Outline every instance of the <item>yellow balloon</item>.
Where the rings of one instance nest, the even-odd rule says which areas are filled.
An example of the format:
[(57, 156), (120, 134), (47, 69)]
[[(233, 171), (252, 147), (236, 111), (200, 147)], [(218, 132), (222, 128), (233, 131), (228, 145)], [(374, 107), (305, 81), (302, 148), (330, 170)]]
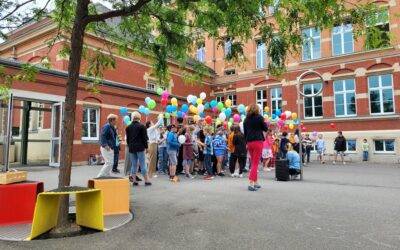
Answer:
[(268, 113), (270, 110), (270, 109), (267, 105), (264, 109), (264, 111)]
[(269, 116), (268, 115), (264, 115), (264, 119), (267, 120), (269, 119)]
[(294, 124), (290, 123), (289, 125), (289, 129), (293, 129), (294, 128)]
[(178, 101), (177, 100), (175, 97), (171, 99), (171, 103), (172, 105), (176, 106), (178, 105), (176, 105)]
[(225, 106), (227, 107), (231, 107), (232, 105), (232, 101), (229, 99), (228, 98), (225, 102)]
[(196, 107), (192, 105), (191, 105), (189, 109), (191, 113), (196, 114), (198, 114), (198, 110), (197, 107)]
[(297, 113), (292, 113), (291, 116), (293, 120), (297, 119), (298, 115), (297, 117)]
[(199, 97), (196, 101), (197, 104), (199, 105), (203, 103), (203, 100), (200, 98)]
[(194, 115), (193, 118), (194, 121), (197, 122), (200, 120), (200, 116), (198, 115)]

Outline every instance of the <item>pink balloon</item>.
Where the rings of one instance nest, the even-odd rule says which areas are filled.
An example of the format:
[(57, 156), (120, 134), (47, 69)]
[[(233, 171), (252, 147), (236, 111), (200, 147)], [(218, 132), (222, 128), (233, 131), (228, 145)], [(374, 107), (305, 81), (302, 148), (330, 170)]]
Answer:
[(163, 90), (162, 97), (164, 99), (168, 99), (169, 95), (168, 91), (166, 89), (164, 92)]
[(218, 108), (217, 107), (213, 107), (212, 109), (212, 113), (213, 111), (214, 113), (218, 111)]
[(239, 114), (235, 114), (233, 117), (234, 122), (240, 122), (241, 118)]

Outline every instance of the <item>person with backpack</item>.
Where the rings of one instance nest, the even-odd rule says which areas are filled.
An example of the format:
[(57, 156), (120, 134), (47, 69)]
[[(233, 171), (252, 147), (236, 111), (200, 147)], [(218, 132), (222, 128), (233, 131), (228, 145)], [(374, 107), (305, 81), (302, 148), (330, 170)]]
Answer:
[(177, 157), (179, 148), (180, 148), (180, 144), (178, 140), (177, 131), (177, 127), (174, 125), (169, 125), (169, 131), (167, 135), (167, 150), (169, 161), (170, 167), (169, 165), (170, 181), (175, 182), (179, 181), (178, 177), (176, 175), (176, 170), (178, 162), (176, 161), (178, 161)]
[[(243, 171), (245, 167), (247, 158), (247, 153), (246, 142), (245, 138), (243, 134), (240, 130), (240, 126), (232, 126), (233, 130), (233, 136), (232, 140), (233, 152), (231, 152), (229, 164), (230, 172), (232, 177), (236, 177), (243, 178)], [(238, 173), (235, 172), (236, 164), (238, 161), (239, 169)]]

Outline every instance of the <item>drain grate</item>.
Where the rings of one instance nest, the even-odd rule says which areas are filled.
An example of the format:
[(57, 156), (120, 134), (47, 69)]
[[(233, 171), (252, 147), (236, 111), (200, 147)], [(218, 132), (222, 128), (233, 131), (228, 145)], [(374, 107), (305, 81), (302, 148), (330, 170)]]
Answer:
[(106, 231), (114, 229), (120, 227), (133, 219), (133, 215), (130, 213), (126, 214), (110, 215), (108, 215), (104, 216), (104, 230)]
[(20, 224), (8, 226), (0, 226), (0, 240), (17, 241), (23, 241), (28, 239), (30, 235), (31, 229), (31, 223), (27, 223), (29, 224)]

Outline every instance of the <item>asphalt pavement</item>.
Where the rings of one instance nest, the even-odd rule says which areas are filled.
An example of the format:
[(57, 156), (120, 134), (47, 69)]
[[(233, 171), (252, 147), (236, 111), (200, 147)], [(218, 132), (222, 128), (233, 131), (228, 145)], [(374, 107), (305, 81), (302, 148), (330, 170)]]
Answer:
[[(352, 164), (344, 165), (312, 165), (304, 169), (304, 181), (275, 182), (273, 172), (260, 173), (260, 183), (263, 187), (257, 192), (247, 192), (247, 179), (242, 179), (227, 177), (218, 177), (211, 181), (205, 181), (200, 178), (189, 180), (182, 177), (180, 182), (176, 184), (170, 183), (165, 175), (152, 179), (153, 187), (131, 187), (131, 207), (135, 217), (133, 221), (120, 228), (103, 233), (62, 239), (36, 240), (29, 242), (10, 242), (0, 241), (0, 249), (164, 249), (400, 249), (400, 165), (368, 164)], [(37, 168), (29, 172), (29, 179), (45, 180), (45, 190), (56, 187), (58, 173), (57, 169)], [(95, 177), (100, 167), (96, 166), (73, 167), (72, 185), (86, 185), (87, 179)]]

